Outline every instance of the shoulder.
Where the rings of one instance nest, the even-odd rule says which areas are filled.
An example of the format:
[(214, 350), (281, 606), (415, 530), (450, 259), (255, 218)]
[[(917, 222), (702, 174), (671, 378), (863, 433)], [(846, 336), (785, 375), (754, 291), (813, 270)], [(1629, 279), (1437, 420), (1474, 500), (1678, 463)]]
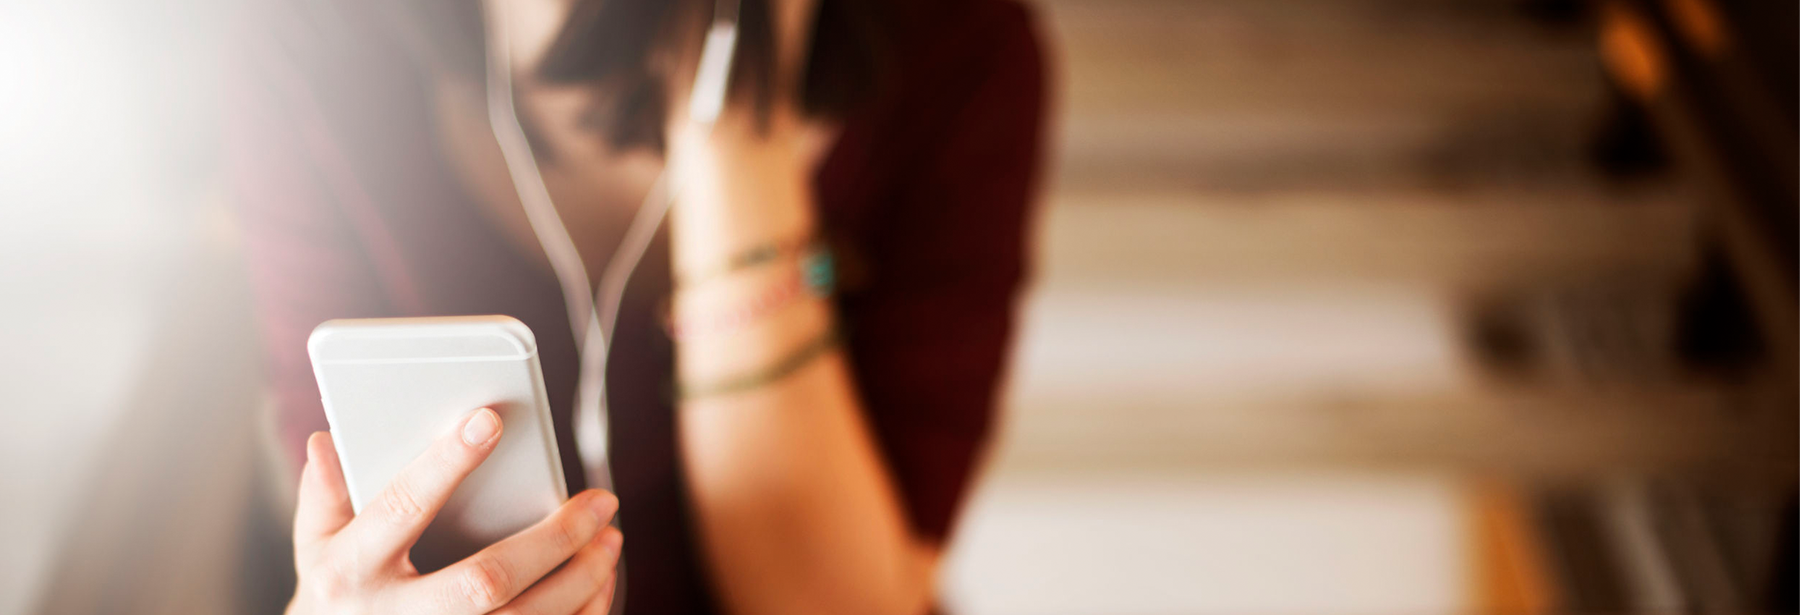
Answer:
[(929, 77), (936, 81), (957, 76), (983, 77), (996, 72), (1040, 72), (1042, 64), (1042, 45), (1035, 16), (1030, 8), (1015, 0), (940, 0), (907, 3), (907, 7), (898, 11), (894, 36), (903, 79)]
[[(876, 168), (869, 179), (881, 182), (907, 181), (911, 171), (919, 171), (944, 158), (945, 150), (967, 149), (971, 145), (1003, 145), (1029, 156), (1038, 145), (1036, 137), (1048, 91), (1043, 47), (1035, 17), (1025, 5), (1012, 0), (917, 0), (892, 8), (890, 59), (886, 80), (877, 99), (848, 123), (843, 147), (849, 166)], [(1007, 135), (991, 132), (1004, 123)], [(971, 134), (973, 125), (985, 128)]]

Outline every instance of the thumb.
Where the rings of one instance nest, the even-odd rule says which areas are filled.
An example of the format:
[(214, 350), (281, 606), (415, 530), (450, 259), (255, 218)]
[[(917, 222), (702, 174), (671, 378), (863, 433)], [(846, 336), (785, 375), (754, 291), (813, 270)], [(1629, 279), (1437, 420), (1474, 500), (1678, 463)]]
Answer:
[(307, 558), (355, 517), (331, 435), (327, 432), (314, 432), (307, 441), (307, 461), (300, 480), (294, 524), (294, 544), (297, 558)]

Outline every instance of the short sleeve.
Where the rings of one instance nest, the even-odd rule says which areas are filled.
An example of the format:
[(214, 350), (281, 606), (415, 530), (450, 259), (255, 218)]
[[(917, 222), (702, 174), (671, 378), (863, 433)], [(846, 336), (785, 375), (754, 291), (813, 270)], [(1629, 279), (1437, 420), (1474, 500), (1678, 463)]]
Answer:
[(886, 142), (906, 152), (880, 210), (870, 219), (866, 253), (869, 284), (843, 299), (852, 357), (863, 402), (919, 534), (940, 540), (947, 536), (993, 425), (1014, 324), (1015, 304), (1026, 276), (1029, 218), (1041, 162), (1044, 92), (1042, 57), (1029, 13), (1014, 3), (983, 3), (984, 11), (966, 27), (943, 34), (971, 44), (953, 46), (954, 72), (913, 78), (937, 87), (913, 89), (899, 100), (905, 118)]

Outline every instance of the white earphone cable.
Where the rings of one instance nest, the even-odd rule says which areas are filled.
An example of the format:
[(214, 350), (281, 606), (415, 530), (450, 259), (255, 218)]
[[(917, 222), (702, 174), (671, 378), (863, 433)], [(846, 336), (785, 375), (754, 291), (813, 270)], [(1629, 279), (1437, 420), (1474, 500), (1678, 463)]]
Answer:
[[(553, 206), (545, 184), (515, 108), (510, 56), (510, 48), (504, 12), (491, 4), (501, 0), (485, 0), (483, 4), (487, 32), (486, 65), (486, 91), (489, 122), (531, 226), (546, 254), (562, 288), (572, 330), (580, 339), (592, 320), (592, 295), (587, 291), (588, 281), (586, 269), (570, 236)], [(569, 292), (579, 287), (582, 292)]]
[[(673, 202), (667, 168), (657, 179), (601, 276), (597, 293), (590, 285), (587, 271), (572, 237), (556, 210), (517, 112), (505, 11), (498, 0), (482, 0), (486, 29), (486, 92), (489, 122), (531, 227), (544, 250), (562, 290), (572, 332), (579, 341), (579, 371), (576, 402), (572, 417), (578, 451), (589, 486), (612, 490), (613, 484), (608, 457), (608, 416), (604, 381), (612, 337), (626, 286)], [(738, 0), (715, 0), (713, 21), (704, 44), (689, 105), (690, 121), (709, 128), (722, 110), (737, 40)], [(611, 613), (622, 613), (625, 591), (623, 560)]]
[[(491, 0), (483, 1), (487, 34), (487, 98), (490, 124), (531, 227), (540, 242), (561, 286), (572, 331), (580, 342), (581, 363), (574, 424), (576, 443), (590, 484), (607, 489), (613, 485), (607, 462), (607, 419), (605, 409), (605, 366), (624, 288), (670, 208), (673, 196), (667, 183), (668, 171), (659, 176), (601, 277), (598, 292), (591, 288), (585, 265), (552, 200), (517, 113), (505, 12)], [(690, 121), (709, 128), (723, 109), (737, 38), (738, 0), (715, 0), (713, 21), (704, 44), (689, 103)]]

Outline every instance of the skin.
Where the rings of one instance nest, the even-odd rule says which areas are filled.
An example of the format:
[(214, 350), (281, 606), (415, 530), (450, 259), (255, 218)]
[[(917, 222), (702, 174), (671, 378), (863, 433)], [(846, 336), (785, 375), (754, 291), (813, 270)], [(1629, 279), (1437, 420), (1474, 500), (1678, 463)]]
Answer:
[[(835, 349), (790, 376), (754, 390), (681, 402), (677, 424), (690, 495), (708, 571), (726, 609), (740, 615), (819, 613), (917, 614), (929, 610), (940, 546), (918, 536), (909, 525), (901, 495), (881, 457), (859, 401), (846, 355)], [(678, 197), (671, 215), (672, 265), (677, 272), (707, 270), (747, 249), (777, 239), (808, 236), (816, 227), (810, 180), (833, 131), (804, 119), (790, 101), (781, 101), (764, 132), (745, 109), (729, 109), (710, 132), (677, 118), (669, 126), (670, 160)], [(714, 382), (776, 363), (836, 325), (830, 301), (809, 295), (765, 318), (726, 334), (682, 339), (677, 344), (677, 375), (683, 382)], [(797, 267), (797, 263), (749, 270), (696, 288), (679, 289), (672, 303), (677, 313), (716, 313), (744, 303)], [(811, 11), (778, 4), (777, 18), (786, 18), (777, 50), (791, 73), (804, 53), (805, 38), (791, 34), (810, 30)]]
[(605, 614), (610, 603), (615, 583), (614, 571), (624, 537), (608, 525), (619, 505), (611, 494), (590, 490), (571, 498), (544, 520), (441, 570), (421, 576), (410, 560), (408, 551), (457, 486), (491, 453), (503, 430), (498, 416), (490, 409), (477, 410), (439, 438), (359, 514), (354, 514), (337, 455), (327, 432), (313, 433), (307, 444), (308, 461), (302, 473), (293, 535), (299, 587), (287, 613), (378, 614)]
[[(704, 564), (724, 610), (738, 615), (840, 613), (914, 615), (930, 609), (941, 545), (917, 535), (907, 521), (903, 498), (881, 456), (857, 397), (846, 355), (835, 349), (783, 379), (749, 391), (682, 402), (678, 406), (677, 433)], [(568, 7), (560, 0), (507, 2), (521, 109), (542, 131), (552, 164), (544, 168), (546, 183), (590, 270), (596, 276), (658, 173), (667, 168), (677, 198), (669, 222), (672, 266), (678, 271), (710, 270), (753, 245), (809, 235), (817, 228), (809, 179), (837, 131), (802, 116), (793, 100), (779, 100), (763, 131), (746, 109), (731, 105), (710, 130), (688, 122), (677, 104), (666, 127), (667, 157), (609, 150), (578, 122), (588, 90), (537, 83), (528, 77)], [(408, 468), (417, 475), (416, 513), (397, 523), (380, 503), (353, 520), (328, 437), (317, 433), (311, 443), (295, 539), (302, 577), (292, 613), (385, 612), (477, 612), (466, 605), (549, 604), (537, 595), (590, 596), (581, 607), (568, 600), (527, 613), (591, 613), (610, 596), (616, 531), (597, 531), (591, 539), (574, 525), (562, 532), (534, 528), (442, 571), (419, 577), (405, 560), (405, 550), (443, 500), (492, 447), (461, 444), (453, 438)], [(441, 79), (435, 97), (439, 142), (471, 194), (523, 255), (544, 262), (487, 128), (480, 85)], [(676, 374), (685, 382), (712, 382), (775, 364), (835, 325), (830, 301), (809, 295), (756, 322), (726, 333), (679, 341)], [(671, 307), (679, 313), (707, 314), (730, 310), (790, 275), (797, 263), (780, 263), (677, 291)], [(803, 61), (816, 7), (813, 0), (774, 2), (779, 83), (792, 84)], [(668, 60), (672, 100), (685, 101), (699, 51), (698, 36)], [(573, 498), (545, 524), (575, 523), (576, 511), (593, 502), (616, 506), (610, 495), (587, 493)], [(470, 592), (489, 565), (517, 571), (503, 588)], [(574, 553), (571, 563), (527, 591), (528, 584)], [(556, 580), (579, 568), (578, 581)], [(605, 575), (589, 570), (604, 563)]]

